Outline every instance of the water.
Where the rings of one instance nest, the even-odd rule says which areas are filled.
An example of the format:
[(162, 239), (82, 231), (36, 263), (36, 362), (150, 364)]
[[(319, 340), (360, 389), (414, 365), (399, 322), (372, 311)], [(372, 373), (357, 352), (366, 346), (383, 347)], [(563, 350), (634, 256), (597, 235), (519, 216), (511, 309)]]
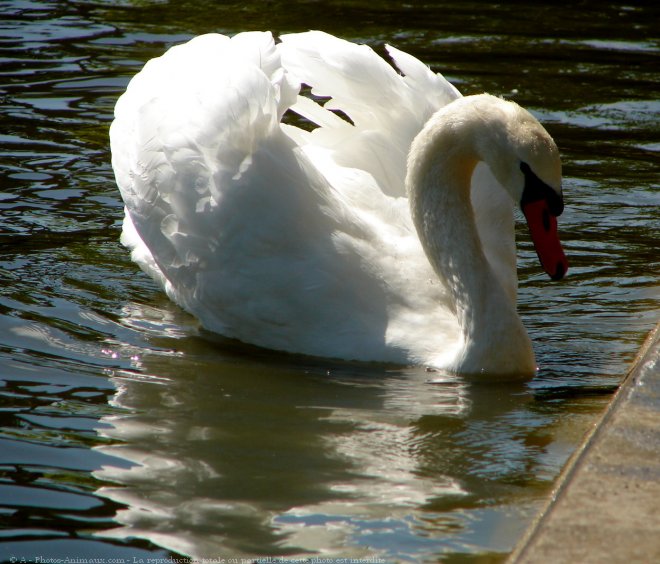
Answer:
[[(391, 1), (261, 2), (0, 2), (0, 381), (0, 557), (161, 558), (178, 555), (228, 559), (264, 556), (350, 556), (400, 562), (492, 562), (504, 559), (542, 504), (568, 456), (599, 417), (649, 328), (658, 320), (658, 249), (659, 231), (658, 150), (658, 13), (649, 4), (582, 2), (565, 9), (550, 3), (403, 3)], [(540, 366), (539, 376), (526, 386), (472, 386), (460, 381), (431, 385), (424, 370), (360, 366), (281, 356), (223, 342), (199, 330), (194, 320), (168, 302), (134, 266), (118, 242), (122, 210), (109, 161), (107, 134), (114, 103), (133, 73), (168, 46), (209, 30), (234, 33), (246, 29), (302, 30), (315, 27), (381, 48), (386, 41), (413, 53), (452, 80), (465, 94), (487, 91), (515, 99), (541, 118), (563, 151), (567, 208), (559, 224), (571, 265), (569, 279), (552, 284), (540, 272), (525, 232), (520, 230), (520, 309), (534, 342)]]

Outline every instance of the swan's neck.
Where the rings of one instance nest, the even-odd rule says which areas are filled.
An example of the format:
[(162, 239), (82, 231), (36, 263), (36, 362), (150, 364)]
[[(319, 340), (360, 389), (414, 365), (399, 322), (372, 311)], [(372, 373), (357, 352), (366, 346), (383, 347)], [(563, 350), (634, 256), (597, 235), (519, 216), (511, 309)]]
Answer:
[(431, 264), (448, 291), (464, 338), (463, 350), (452, 369), (462, 373), (474, 374), (489, 373), (530, 375), (535, 369), (531, 342), (516, 311), (515, 304), (503, 289), (484, 253), (475, 222), (470, 193), (471, 177), (479, 158), (473, 149), (469, 138), (451, 129), (449, 131), (431, 123), (420, 133), (411, 150), (407, 182), (412, 215), (419, 237)]

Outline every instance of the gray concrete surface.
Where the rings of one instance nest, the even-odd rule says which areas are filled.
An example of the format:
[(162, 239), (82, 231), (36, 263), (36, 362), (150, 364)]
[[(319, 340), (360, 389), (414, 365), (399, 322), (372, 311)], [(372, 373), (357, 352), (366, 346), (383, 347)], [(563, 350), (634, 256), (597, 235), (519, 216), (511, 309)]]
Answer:
[(660, 323), (648, 336), (631, 369), (599, 424), (569, 461), (548, 504), (509, 558), (509, 564), (574, 564), (660, 563)]

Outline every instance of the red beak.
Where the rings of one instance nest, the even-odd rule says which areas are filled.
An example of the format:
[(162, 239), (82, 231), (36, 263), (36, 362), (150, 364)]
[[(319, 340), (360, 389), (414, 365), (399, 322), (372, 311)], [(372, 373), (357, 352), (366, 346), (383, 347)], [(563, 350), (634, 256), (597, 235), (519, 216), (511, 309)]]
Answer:
[(522, 203), (521, 207), (526, 219), (537, 254), (544, 269), (552, 280), (560, 280), (568, 270), (568, 263), (558, 236), (556, 215), (551, 214), (547, 200), (543, 199), (535, 201)]

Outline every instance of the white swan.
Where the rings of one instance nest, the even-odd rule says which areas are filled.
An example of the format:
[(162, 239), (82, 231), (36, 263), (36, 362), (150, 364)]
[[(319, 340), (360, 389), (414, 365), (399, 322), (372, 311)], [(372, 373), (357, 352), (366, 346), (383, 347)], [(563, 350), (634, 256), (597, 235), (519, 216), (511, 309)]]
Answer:
[[(388, 52), (403, 76), (366, 46), (358, 46), (321, 32), (286, 35), (277, 45), (269, 33), (251, 31), (231, 38), (216, 34), (200, 36), (148, 62), (119, 99), (110, 132), (113, 166), (126, 209), (122, 240), (132, 251), (132, 258), (163, 287), (172, 300), (196, 316), (208, 330), (270, 349), (341, 359), (429, 365), (472, 376), (531, 377), (536, 369), (531, 343), (516, 311), (517, 283), (512, 201), (522, 204), (542, 264), (553, 279), (561, 278), (568, 267), (557, 237), (556, 216), (562, 212), (561, 165), (555, 143), (534, 117), (515, 104), (487, 95), (462, 97), (446, 80), (409, 55), (388, 46)], [(312, 131), (281, 122), (288, 109), (318, 126)], [(301, 84), (312, 85), (312, 94), (327, 98), (324, 104), (299, 94)]]

